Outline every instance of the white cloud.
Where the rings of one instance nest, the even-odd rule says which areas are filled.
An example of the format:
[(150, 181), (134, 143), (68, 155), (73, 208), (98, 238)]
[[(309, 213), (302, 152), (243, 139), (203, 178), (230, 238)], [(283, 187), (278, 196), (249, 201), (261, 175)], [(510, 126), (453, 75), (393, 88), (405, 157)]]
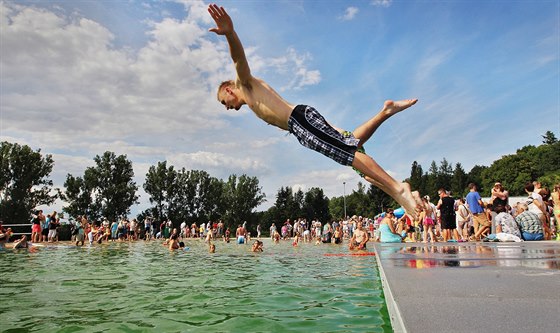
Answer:
[(392, 4), (393, 0), (372, 0), (371, 4), (375, 6), (384, 7), (388, 7)]
[(312, 55), (308, 52), (300, 52), (292, 47), (288, 48), (285, 55), (271, 58), (263, 58), (257, 54), (258, 48), (246, 47), (246, 53), (248, 60), (251, 65), (252, 72), (257, 73), (261, 76), (269, 74), (277, 80), (280, 78), (282, 82), (287, 82), (280, 86), (279, 91), (294, 90), (298, 90), (308, 86), (317, 85), (321, 80), (321, 74), (319, 70), (312, 70), (308, 68), (308, 62), (312, 60)]
[(246, 157), (235, 157), (220, 153), (207, 152), (202, 151), (191, 153), (182, 153), (168, 156), (168, 160), (171, 165), (180, 165), (184, 166), (188, 169), (207, 170), (226, 169), (232, 173), (236, 173), (233, 171), (238, 171), (237, 173), (242, 173), (259, 174), (266, 171), (268, 168), (266, 164), (258, 158)]
[[(216, 38), (206, 30), (213, 23), (203, 1), (178, 1), (185, 5), (186, 14), (184, 19), (167, 17), (159, 21), (146, 21), (148, 42), (135, 49), (115, 46), (115, 32), (75, 11), (68, 15), (60, 6), (54, 11), (34, 6), (27, 6), (6, 2), (0, 2), (0, 19), (1, 37), (0, 62), (2, 83), (0, 125), (1, 139), (29, 145), (34, 149), (40, 148), (44, 154), (56, 152), (52, 177), (57, 186), (62, 186), (67, 173), (82, 175), (86, 167), (93, 165), (93, 157), (108, 151), (127, 155), (136, 169), (142, 164), (144, 170), (135, 177), (140, 187), (148, 166), (166, 160), (177, 168), (207, 169), (213, 175), (222, 178), (234, 173), (263, 175), (278, 167), (257, 152), (264, 148), (272, 149), (285, 138), (255, 139), (248, 135), (241, 138), (232, 124), (239, 116), (249, 117), (248, 112), (228, 113), (215, 100), (215, 89), (220, 81), (235, 74), (225, 38)], [(247, 46), (247, 52), (254, 73), (267, 73), (281, 82), (285, 88), (300, 88), (320, 82), (320, 72), (307, 67), (311, 56), (291, 48), (283, 55), (273, 59), (265, 59), (257, 53), (258, 49)], [(244, 133), (258, 131), (250, 127), (260, 123), (254, 121), (244, 127)], [(247, 155), (247, 147), (256, 152)], [(151, 7), (140, 4), (145, 10)]]
[(351, 6), (351, 7), (346, 8), (346, 9), (343, 15), (339, 16), (339, 20), (346, 21), (348, 21), (353, 20), (359, 11), (360, 10), (356, 7)]

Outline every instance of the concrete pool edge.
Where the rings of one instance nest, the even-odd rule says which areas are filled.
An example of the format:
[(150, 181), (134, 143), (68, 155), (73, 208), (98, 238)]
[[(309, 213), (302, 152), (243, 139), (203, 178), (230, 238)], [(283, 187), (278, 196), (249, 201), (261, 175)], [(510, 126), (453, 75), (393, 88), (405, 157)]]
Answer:
[[(560, 241), (539, 241), (518, 243), (496, 243), (472, 242), (461, 244), (438, 243), (429, 245), (421, 243), (378, 243), (374, 245), (387, 306), (394, 331), (399, 332), (403, 329), (409, 332), (427, 333), (440, 332), (488, 332), (497, 331), (523, 333), (536, 330), (547, 332), (558, 331), (558, 300), (556, 290), (560, 290)], [(425, 313), (437, 313), (438, 318), (452, 318), (448, 320), (435, 320)]]
[(402, 333), (407, 333), (398, 305), (395, 300), (388, 280), (385, 274), (383, 267), (381, 263), (380, 256), (378, 251), (377, 246), (374, 246), (376, 260), (382, 284), (383, 294), (384, 292), (387, 307), (389, 314), (393, 332)]

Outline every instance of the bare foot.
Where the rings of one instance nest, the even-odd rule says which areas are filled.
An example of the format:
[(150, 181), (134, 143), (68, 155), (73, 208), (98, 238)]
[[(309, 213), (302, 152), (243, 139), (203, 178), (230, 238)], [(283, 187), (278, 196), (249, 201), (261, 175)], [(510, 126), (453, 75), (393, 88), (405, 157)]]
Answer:
[(416, 218), (418, 213), (422, 212), (422, 202), (419, 195), (418, 191), (411, 192), (409, 183), (403, 182), (401, 185), (401, 198), (395, 198), (399, 204), (403, 206), (406, 212), (414, 218)]
[(384, 106), (382, 112), (384, 112), (390, 116), (395, 114), (406, 109), (415, 104), (418, 100), (416, 99), (406, 99), (408, 100), (395, 101), (389, 100), (385, 101)]

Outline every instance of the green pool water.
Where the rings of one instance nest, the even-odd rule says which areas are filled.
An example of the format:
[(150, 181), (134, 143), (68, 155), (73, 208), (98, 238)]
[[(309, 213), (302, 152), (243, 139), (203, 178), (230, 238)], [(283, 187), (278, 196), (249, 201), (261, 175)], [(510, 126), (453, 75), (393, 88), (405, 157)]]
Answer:
[(329, 255), (349, 253), (345, 246), (304, 244), (294, 248), (289, 241), (275, 244), (265, 239), (264, 253), (251, 253), (249, 245), (217, 242), (216, 254), (208, 254), (207, 245), (197, 240), (186, 241), (189, 250), (171, 252), (159, 242), (111, 243), (80, 248), (69, 246), (47, 246), (31, 250), (0, 250), (0, 331), (5, 332), (291, 332), (391, 332), (391, 325), (374, 256)]

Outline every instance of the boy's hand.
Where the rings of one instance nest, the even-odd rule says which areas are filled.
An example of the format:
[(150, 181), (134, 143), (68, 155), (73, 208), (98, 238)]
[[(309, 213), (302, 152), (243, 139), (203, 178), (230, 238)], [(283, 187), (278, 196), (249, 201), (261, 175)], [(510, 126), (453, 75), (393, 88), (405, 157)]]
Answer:
[(213, 32), (219, 35), (225, 35), (232, 32), (234, 29), (232, 20), (223, 7), (220, 7), (215, 4), (209, 4), (208, 11), (216, 23), (217, 27), (209, 29), (209, 31)]

